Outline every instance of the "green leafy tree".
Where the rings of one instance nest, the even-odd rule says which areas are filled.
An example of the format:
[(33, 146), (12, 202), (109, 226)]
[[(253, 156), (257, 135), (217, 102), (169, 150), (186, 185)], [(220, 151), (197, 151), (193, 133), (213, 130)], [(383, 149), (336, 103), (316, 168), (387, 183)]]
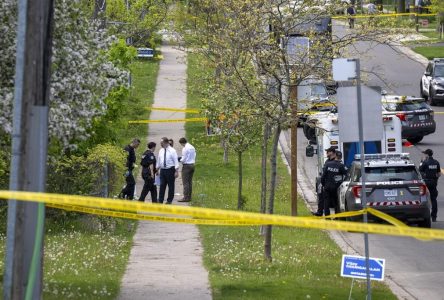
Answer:
[(109, 29), (123, 38), (132, 38), (132, 44), (138, 46), (150, 46), (154, 48), (160, 41), (155, 34), (162, 26), (167, 17), (169, 8), (172, 1), (168, 0), (108, 0), (106, 6), (106, 17)]
[[(281, 131), (298, 122), (298, 116), (291, 110), (299, 104), (294, 90), (307, 79), (312, 78), (327, 80), (331, 77), (331, 59), (336, 56), (348, 57), (356, 42), (361, 41), (382, 44), (395, 45), (398, 39), (402, 37), (402, 31), (369, 23), (363, 23), (354, 30), (340, 30), (335, 33), (331, 27), (326, 26), (326, 30), (318, 31), (318, 25), (328, 19), (340, 4), (339, 1), (306, 0), (300, 1), (280, 0), (276, 1), (262, 0), (203, 0), (189, 2), (189, 6), (184, 8), (177, 6), (182, 15), (176, 27), (189, 47), (203, 55), (214, 70), (212, 82), (226, 81), (227, 77), (236, 84), (231, 86), (232, 90), (239, 89), (246, 100), (242, 110), (257, 110), (256, 116), (263, 119), (264, 128), (263, 147), (263, 160), (269, 155), (270, 175), (270, 184), (269, 191), (265, 191), (267, 184), (263, 181), (263, 197), (268, 193), (267, 213), (273, 214), (277, 174), (277, 153), (279, 138)], [(264, 252), (266, 260), (271, 260), (271, 226), (267, 226), (265, 235)], [(214, 89), (211, 93), (220, 94), (219, 105), (223, 107), (223, 89)], [(271, 132), (271, 152), (267, 152), (268, 132)], [(306, 39), (305, 44), (300, 40), (295, 40), (295, 36), (302, 36)], [(253, 77), (250, 70), (247, 65), (255, 69)], [(354, 51), (353, 56), (361, 55)], [(267, 167), (264, 161), (263, 168)], [(266, 180), (266, 176), (261, 177)]]

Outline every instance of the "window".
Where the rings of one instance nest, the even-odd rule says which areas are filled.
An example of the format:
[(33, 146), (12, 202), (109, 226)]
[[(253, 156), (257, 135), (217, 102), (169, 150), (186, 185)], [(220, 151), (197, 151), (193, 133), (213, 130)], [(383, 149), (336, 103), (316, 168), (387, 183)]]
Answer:
[(385, 167), (365, 167), (367, 181), (371, 182), (386, 181), (396, 181), (415, 180), (419, 180), (418, 172), (414, 166), (389, 166)]
[(423, 109), (427, 109), (429, 108), (425, 101), (413, 101), (409, 102), (399, 103), (388, 102), (384, 102), (383, 104), (384, 108), (388, 111), (411, 111)]
[(444, 77), (444, 65), (436, 65), (435, 68), (434, 73), (434, 77)]
[(326, 87), (322, 84), (312, 84), (311, 87), (312, 92), (310, 93), (314, 96), (326, 97), (327, 96), (327, 92)]

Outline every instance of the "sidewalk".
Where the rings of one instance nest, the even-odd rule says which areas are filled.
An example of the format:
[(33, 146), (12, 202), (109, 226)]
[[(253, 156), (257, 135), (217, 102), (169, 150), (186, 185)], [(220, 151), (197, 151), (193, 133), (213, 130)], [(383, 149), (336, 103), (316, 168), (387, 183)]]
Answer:
[[(207, 270), (203, 267), (202, 250), (198, 229), (195, 225), (139, 221), (132, 248), (127, 269), (122, 280), (120, 294), (118, 299), (141, 300), (152, 299), (171, 300), (180, 299), (201, 300), (212, 299), (209, 284)], [(169, 46), (162, 46), (161, 50), (164, 58), (160, 64), (154, 100), (154, 106), (163, 107), (186, 108), (186, 65), (185, 54)], [(178, 142), (179, 138), (185, 136), (184, 123), (158, 123), (149, 125), (149, 134), (148, 141), (153, 141), (157, 144), (156, 153), (160, 148), (160, 140), (163, 136), (174, 139), (174, 147), (180, 156), (182, 148)], [(152, 111), (150, 119), (180, 119), (185, 117), (184, 113)], [(176, 201), (182, 198), (182, 187), (180, 176), (176, 181), (176, 193), (173, 205), (183, 205)], [(137, 194), (141, 193), (143, 182), (139, 176), (137, 183)], [(148, 195), (145, 201), (152, 201)], [(145, 148), (145, 144), (140, 146)]]

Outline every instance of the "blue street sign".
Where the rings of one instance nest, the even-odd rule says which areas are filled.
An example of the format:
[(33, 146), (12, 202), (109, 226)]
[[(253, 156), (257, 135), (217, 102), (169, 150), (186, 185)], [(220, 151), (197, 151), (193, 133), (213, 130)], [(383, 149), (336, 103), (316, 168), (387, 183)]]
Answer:
[[(348, 277), (362, 279), (367, 279), (366, 266), (366, 261), (365, 257), (349, 255), (343, 255), (342, 259), (341, 272), (341, 277)], [(385, 263), (385, 259), (373, 258), (369, 258), (369, 263), (370, 279), (375, 280), (382, 281), (384, 278)]]

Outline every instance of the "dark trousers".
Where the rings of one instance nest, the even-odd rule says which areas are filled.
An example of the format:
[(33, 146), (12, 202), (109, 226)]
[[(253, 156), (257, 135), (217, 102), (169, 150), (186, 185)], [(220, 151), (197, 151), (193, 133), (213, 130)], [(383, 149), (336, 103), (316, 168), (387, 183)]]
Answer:
[(317, 193), (318, 201), (318, 205), (317, 214), (322, 216), (324, 211), (324, 196), (322, 192), (321, 193)]
[(431, 217), (436, 219), (438, 210), (437, 205), (437, 198), (438, 194), (437, 185), (435, 182), (430, 182), (426, 181), (426, 184), (428, 189), (430, 193), (430, 198), (432, 206), (431, 213)]
[(126, 175), (126, 185), (122, 190), (120, 193), (120, 195), (122, 198), (126, 198), (130, 200), (133, 200), (134, 198), (135, 186), (135, 180), (133, 175), (131, 171), (127, 177)]
[(335, 213), (339, 213), (340, 212), (336, 211), (337, 203), (338, 199), (337, 194), (337, 189), (335, 188), (324, 188), (323, 193), (322, 192), (324, 199), (324, 210), (325, 216), (331, 215), (330, 214), (330, 208), (333, 207), (335, 208)]
[(160, 183), (159, 196), (159, 200), (158, 198), (159, 203), (163, 203), (165, 194), (166, 187), (168, 184), (168, 193), (167, 202), (170, 203), (172, 202), (174, 198), (175, 184), (175, 167), (171, 167), (173, 168), (165, 169), (161, 169), (160, 172)]
[(146, 197), (148, 193), (151, 193), (151, 197), (152, 203), (157, 203), (157, 188), (154, 183), (154, 179), (151, 177), (146, 177), (148, 178), (144, 178), (144, 184), (139, 200), (140, 201), (144, 202)]
[(195, 168), (194, 164), (184, 164), (182, 168), (182, 176), (183, 190), (184, 200), (191, 200), (192, 194), (192, 181)]

